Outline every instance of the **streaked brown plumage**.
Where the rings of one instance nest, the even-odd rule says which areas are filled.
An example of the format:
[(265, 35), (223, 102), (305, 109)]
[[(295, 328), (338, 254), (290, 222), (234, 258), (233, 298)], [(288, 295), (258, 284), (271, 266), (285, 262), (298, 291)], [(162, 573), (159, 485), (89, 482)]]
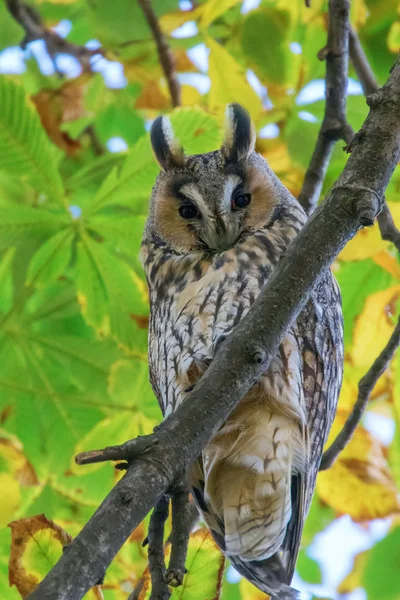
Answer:
[[(236, 104), (228, 108), (225, 141), (220, 151), (185, 157), (165, 117), (156, 120), (152, 129), (152, 145), (162, 170), (154, 186), (142, 249), (142, 258), (149, 286), (151, 306), (149, 353), (151, 383), (166, 417), (183, 401), (212, 360), (217, 347), (248, 311), (262, 289), (282, 254), (305, 222), (306, 217), (300, 206), (272, 172), (263, 158), (254, 152), (253, 129), (246, 111)], [(318, 285), (302, 313), (287, 333), (273, 362), (206, 447), (193, 470), (193, 494), (205, 520), (218, 543), (237, 569), (262, 590), (280, 598), (297, 598), (289, 586), (296, 562), (304, 520), (310, 505), (323, 446), (333, 420), (342, 378), (343, 343), (340, 291), (329, 271)]]

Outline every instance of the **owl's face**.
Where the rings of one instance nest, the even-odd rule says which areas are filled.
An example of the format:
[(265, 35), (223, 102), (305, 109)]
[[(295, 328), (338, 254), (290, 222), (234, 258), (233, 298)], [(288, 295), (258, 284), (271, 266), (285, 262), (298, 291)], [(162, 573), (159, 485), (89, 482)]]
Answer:
[(273, 187), (266, 170), (258, 168), (260, 158), (254, 151), (254, 132), (248, 113), (239, 105), (230, 105), (227, 112), (227, 124), (224, 142), (220, 150), (200, 155), (185, 157), (181, 148), (175, 139), (168, 119), (162, 116), (154, 122), (151, 133), (151, 139), (155, 155), (162, 169), (153, 191), (151, 202), (151, 225), (155, 233), (175, 252), (184, 253), (197, 251), (222, 252), (230, 248), (250, 233), (265, 226), (270, 220), (276, 204)]

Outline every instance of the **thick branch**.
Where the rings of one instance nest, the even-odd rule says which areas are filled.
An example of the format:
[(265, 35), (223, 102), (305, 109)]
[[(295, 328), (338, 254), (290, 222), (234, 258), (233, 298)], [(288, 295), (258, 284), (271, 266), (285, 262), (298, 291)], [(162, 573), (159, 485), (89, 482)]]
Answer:
[(400, 63), (396, 63), (377, 103), (373, 103), (363, 128), (359, 143), (355, 146), (341, 175), (322, 204), (317, 208), (278, 264), (263, 291), (249, 312), (219, 348), (213, 361), (188, 397), (151, 437), (159, 441), (129, 466), (125, 475), (117, 484), (47, 576), (30, 596), (30, 600), (78, 600), (99, 580), (123, 543), (161, 497), (199, 455), (204, 447), (257, 379), (269, 366), (287, 329), (302, 310), (315, 286), (340, 251), (362, 225), (371, 225), (381, 209), (384, 192), (400, 156)]
[(342, 429), (330, 447), (324, 453), (321, 460), (320, 470), (325, 470), (331, 467), (340, 453), (350, 441), (361, 419), (372, 392), (380, 376), (384, 373), (400, 343), (400, 317), (397, 325), (386, 346), (376, 359), (367, 373), (360, 381), (358, 385), (358, 396), (352, 412)]
[(70, 54), (79, 60), (84, 68), (90, 69), (90, 59), (93, 55), (101, 53), (100, 49), (90, 50), (84, 46), (80, 46), (69, 42), (53, 31), (44, 26), (38, 13), (30, 5), (26, 4), (20, 0), (6, 0), (6, 4), (10, 13), (18, 23), (22, 26), (26, 33), (25, 37), (21, 43), (23, 49), (28, 43), (38, 39), (43, 39), (51, 56), (61, 53)]
[[(379, 91), (379, 87), (356, 32), (351, 27), (349, 37), (349, 47), (350, 57), (355, 70), (366, 97)], [(378, 223), (382, 239), (392, 242), (400, 253), (400, 232), (395, 225), (392, 216), (386, 202), (384, 208), (378, 217)]]
[(155, 14), (151, 5), (151, 0), (138, 0), (150, 28), (157, 47), (157, 50), (161, 66), (169, 88), (172, 104), (175, 107), (180, 106), (181, 102), (181, 89), (175, 71), (174, 57), (169, 47), (166, 39), (160, 27), (156, 14)]
[(348, 56), (349, 16), (349, 0), (329, 0), (329, 25), (327, 46), (317, 55), (321, 60), (326, 59), (326, 76), (325, 80), (326, 90), (325, 112), (314, 151), (309, 165), (299, 197), (299, 201), (308, 215), (314, 210), (317, 204), (331, 156), (336, 140), (343, 139), (349, 144), (353, 136), (353, 132), (346, 119), (346, 108)]

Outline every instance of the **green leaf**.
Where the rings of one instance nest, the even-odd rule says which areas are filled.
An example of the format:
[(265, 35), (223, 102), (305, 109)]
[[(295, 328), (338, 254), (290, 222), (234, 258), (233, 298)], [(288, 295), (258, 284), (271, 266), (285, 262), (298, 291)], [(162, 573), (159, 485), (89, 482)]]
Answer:
[[(138, 201), (149, 198), (159, 169), (154, 159), (151, 148), (149, 136), (145, 135), (131, 149), (119, 173), (116, 168), (111, 171), (103, 183), (89, 208), (88, 212), (93, 212), (111, 204), (126, 205), (133, 209), (137, 206)], [(176, 136), (184, 148), (187, 154), (204, 152), (213, 150), (220, 142), (221, 138), (216, 119), (198, 108), (184, 108), (177, 109), (171, 113), (170, 118)]]
[[(221, 590), (225, 560), (223, 555), (206, 527), (198, 530), (190, 535), (186, 564), (187, 573), (184, 578), (182, 586), (176, 588), (172, 588), (171, 600), (191, 600), (208, 599), (219, 600), (221, 592)], [(140, 600), (148, 600), (150, 597), (151, 585), (148, 570), (146, 570), (144, 576), (144, 586), (140, 596)], [(166, 546), (166, 557), (170, 552), (170, 545)]]
[(32, 235), (42, 235), (47, 232), (58, 229), (69, 222), (68, 217), (64, 214), (56, 214), (41, 208), (33, 208), (28, 206), (18, 205), (5, 205), (0, 207), (0, 245), (7, 246), (19, 240), (23, 240)]
[(110, 371), (108, 384), (108, 388), (112, 401), (121, 406), (134, 407), (148, 418), (159, 421), (162, 417), (160, 409), (156, 398), (150, 386), (149, 379), (147, 361), (141, 361), (137, 359), (123, 359), (114, 363)]
[(112, 137), (117, 136), (122, 137), (129, 145), (137, 141), (141, 136), (145, 134), (144, 121), (130, 106), (126, 106), (115, 103), (110, 105), (98, 114), (95, 125), (95, 129), (101, 143), (104, 144)]
[[(300, 65), (301, 57), (292, 53), (289, 46), (291, 23), (291, 15), (289, 10), (284, 10), (273, 7), (264, 7), (258, 10), (251, 11), (246, 18), (243, 25), (241, 44), (243, 52), (250, 61), (252, 66), (267, 85), (272, 85), (278, 88), (294, 87), (296, 83), (298, 70)], [(265, 57), (274, 57), (269, 59)]]
[(369, 553), (362, 579), (366, 591), (369, 599), (379, 598), (379, 600), (397, 600), (400, 595), (400, 580), (399, 576), (400, 562), (399, 550), (400, 546), (400, 526), (393, 530), (382, 540), (378, 542)]
[(340, 286), (343, 298), (344, 334), (344, 338), (345, 344), (351, 344), (353, 337), (354, 319), (361, 313), (368, 296), (373, 293), (385, 289), (391, 285), (394, 280), (391, 275), (374, 263), (372, 259), (368, 259), (359, 262), (342, 264), (339, 270), (334, 272)]
[(77, 282), (79, 300), (82, 307), (82, 311), (89, 324), (95, 327), (101, 334), (109, 334), (126, 347), (134, 350), (140, 344), (147, 329), (147, 324), (143, 319), (148, 314), (147, 293), (145, 284), (126, 263), (112, 254), (102, 245), (95, 242), (89, 237), (84, 238), (84, 247), (79, 250)]
[(47, 195), (50, 200), (60, 201), (63, 195), (63, 185), (57, 167), (55, 156), (55, 151), (46, 135), (34, 106), (25, 94), (23, 88), (4, 76), (0, 76), (0, 166), (13, 174), (27, 178), (39, 191)]
[(50, 238), (42, 245), (34, 255), (29, 265), (26, 283), (28, 285), (33, 284), (43, 286), (62, 275), (64, 271), (70, 262), (72, 249), (71, 245), (74, 235), (73, 230), (63, 230)]
[(5, 2), (0, 2), (0, 51), (1, 51), (10, 46), (17, 46), (23, 40), (25, 33), (24, 29), (17, 22), (12, 16), (9, 10), (8, 10)]
[(317, 562), (307, 555), (305, 550), (301, 550), (298, 557), (296, 568), (301, 578), (305, 581), (312, 584), (320, 584), (322, 580), (321, 568)]

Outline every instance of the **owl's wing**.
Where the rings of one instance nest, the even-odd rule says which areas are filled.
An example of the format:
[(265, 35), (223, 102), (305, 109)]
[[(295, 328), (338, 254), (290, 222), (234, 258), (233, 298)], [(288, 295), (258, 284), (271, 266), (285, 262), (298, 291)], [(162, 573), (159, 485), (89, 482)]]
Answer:
[(292, 514), (282, 548), (283, 552), (283, 559), (290, 581), (294, 572), (304, 524), (312, 499), (323, 449), (334, 418), (342, 381), (343, 361), (343, 326), (340, 290), (330, 271), (325, 278), (318, 284), (312, 297), (297, 321), (297, 333), (303, 340), (303, 383), (307, 420), (305, 439), (308, 450), (308, 467), (305, 472), (292, 477)]

